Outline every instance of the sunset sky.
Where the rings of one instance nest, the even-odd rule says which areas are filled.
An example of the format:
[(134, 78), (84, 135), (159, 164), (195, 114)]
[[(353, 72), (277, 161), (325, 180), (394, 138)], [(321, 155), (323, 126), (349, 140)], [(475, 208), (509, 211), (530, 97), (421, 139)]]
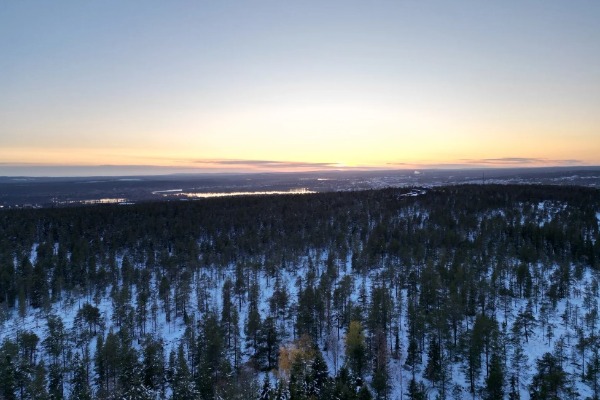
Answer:
[(561, 1), (243, 1), (188, 1), (95, 1), (0, 1), (0, 175), (41, 174), (52, 169), (75, 175), (83, 171), (137, 173), (212, 171), (287, 171), (348, 168), (487, 167), (600, 165), (600, 0)]

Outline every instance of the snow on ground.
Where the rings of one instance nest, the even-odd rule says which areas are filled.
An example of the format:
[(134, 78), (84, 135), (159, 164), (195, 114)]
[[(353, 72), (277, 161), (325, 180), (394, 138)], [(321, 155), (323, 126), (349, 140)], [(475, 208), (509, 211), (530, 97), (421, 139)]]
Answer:
[[(527, 366), (524, 370), (520, 388), (522, 400), (529, 399), (528, 385), (536, 369), (536, 362), (545, 352), (553, 352), (555, 344), (561, 337), (570, 338), (572, 348), (576, 335), (573, 322), (566, 328), (562, 315), (569, 314), (572, 320), (583, 321), (585, 289), (597, 276), (595, 272), (586, 269), (581, 280), (573, 282), (569, 298), (558, 301), (555, 309), (548, 313), (547, 320), (552, 329), (548, 330), (546, 324), (538, 323), (532, 335), (524, 346), (527, 357)], [(50, 314), (61, 316), (66, 329), (73, 329), (76, 314), (84, 303), (88, 302), (98, 307), (103, 318), (107, 332), (112, 326), (112, 301), (109, 296), (110, 289), (98, 296), (65, 296), (51, 306)], [(220, 311), (222, 307), (222, 288), (227, 278), (234, 276), (236, 269), (232, 266), (224, 271), (215, 269), (203, 269), (193, 277), (189, 301), (191, 317), (197, 321), (203, 317), (197, 312), (198, 296), (197, 288), (199, 280), (205, 280), (209, 289), (209, 303), (213, 309)], [(46, 312), (29, 308), (23, 317), (18, 315), (18, 305), (0, 325), (0, 342), (6, 338), (16, 338), (18, 331), (32, 331), (42, 338), (47, 335)], [(392, 380), (391, 399), (403, 399), (412, 374), (404, 367), (407, 345), (406, 306), (403, 306), (402, 321), (400, 333), (402, 351), (399, 360), (390, 358), (389, 370)], [(172, 322), (167, 322), (165, 313), (160, 306), (156, 327), (148, 320), (147, 331), (155, 336), (164, 338), (165, 356), (172, 350), (176, 350), (185, 333), (186, 326), (181, 318), (173, 318)], [(327, 350), (322, 353), (332, 375), (343, 365), (345, 330), (340, 329), (325, 335), (319, 347)], [(382, 269), (376, 269), (364, 274), (353, 273), (351, 266), (351, 255), (345, 260), (340, 262), (338, 281), (348, 274), (353, 274), (354, 289), (350, 299), (354, 302), (361, 302), (361, 290), (368, 300), (372, 284)], [(290, 264), (280, 272), (280, 282), (287, 287), (290, 300), (298, 298), (297, 280), (305, 278), (308, 270), (307, 258)], [(505, 316), (502, 303), (497, 305), (496, 317), (501, 327), (509, 333), (518, 313), (527, 306), (527, 299), (511, 299), (510, 312)], [(262, 271), (258, 277), (260, 288), (259, 309), (263, 317), (269, 313), (269, 299), (274, 292), (275, 280)], [(460, 362), (452, 365), (452, 384), (461, 387), (464, 399), (471, 398), (467, 379)], [(318, 270), (324, 270), (328, 254), (324, 252), (309, 254)], [(244, 301), (240, 310), (240, 330), (242, 342), (245, 342), (243, 326), (248, 316), (248, 302)], [(576, 386), (581, 398), (593, 395), (590, 387), (577, 378)], [(293, 340), (293, 319), (287, 318), (285, 325), (286, 336), (282, 344)], [(421, 377), (428, 359), (425, 349), (417, 379), (429, 383)], [(541, 300), (534, 310), (536, 320), (542, 321)], [(428, 386), (428, 398), (435, 398), (438, 389)], [(577, 367), (569, 364), (564, 366), (567, 372), (574, 373)], [(402, 301), (406, 301), (406, 289), (400, 290)], [(93, 357), (95, 339), (89, 347)], [(480, 376), (478, 383), (483, 387), (484, 377)], [(130, 297), (135, 301), (135, 287)], [(154, 290), (158, 291), (156, 282), (152, 282)], [(600, 223), (600, 213), (596, 214)], [(36, 256), (33, 248), (32, 257)]]

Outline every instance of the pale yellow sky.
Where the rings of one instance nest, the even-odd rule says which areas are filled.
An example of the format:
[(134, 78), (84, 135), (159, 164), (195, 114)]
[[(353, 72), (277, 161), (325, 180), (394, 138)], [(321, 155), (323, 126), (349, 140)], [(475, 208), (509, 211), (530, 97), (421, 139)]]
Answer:
[[(207, 113), (181, 112), (176, 117), (150, 121), (137, 119), (120, 123), (110, 119), (94, 120), (92, 124), (71, 122), (71, 126), (61, 126), (59, 130), (38, 137), (38, 143), (27, 144), (24, 140), (16, 140), (14, 145), (0, 148), (0, 158), (6, 163), (70, 164), (93, 165), (103, 164), (122, 165), (169, 165), (195, 167), (198, 160), (269, 160), (286, 162), (327, 163), (366, 167), (381, 167), (397, 163), (418, 164), (460, 164), (466, 160), (516, 158), (544, 159), (552, 165), (599, 164), (600, 142), (595, 125), (586, 126), (557, 118), (539, 122), (513, 116), (489, 118), (453, 110), (428, 110), (410, 106), (396, 107), (384, 105), (338, 103), (329, 104), (266, 106), (237, 111)], [(44, 120), (38, 125), (32, 122), (30, 130), (44, 130)], [(87, 135), (79, 134), (84, 129)], [(212, 167), (208, 162), (203, 167)]]

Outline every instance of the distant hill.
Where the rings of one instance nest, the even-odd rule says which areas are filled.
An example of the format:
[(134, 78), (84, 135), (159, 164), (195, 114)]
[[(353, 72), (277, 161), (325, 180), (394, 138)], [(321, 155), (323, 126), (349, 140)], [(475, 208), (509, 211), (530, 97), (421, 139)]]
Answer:
[(234, 192), (280, 192), (304, 190), (320, 192), (377, 189), (391, 187), (423, 186), (427, 187), (457, 184), (540, 184), (600, 187), (600, 167), (563, 167), (557, 168), (457, 169), (436, 169), (373, 171), (318, 171), (306, 173), (217, 174), (182, 174), (147, 176), (108, 176), (51, 178), (35, 177), (0, 177), (0, 207), (53, 207), (104, 202), (127, 203), (158, 200), (189, 200), (198, 199), (200, 194), (226, 194)]

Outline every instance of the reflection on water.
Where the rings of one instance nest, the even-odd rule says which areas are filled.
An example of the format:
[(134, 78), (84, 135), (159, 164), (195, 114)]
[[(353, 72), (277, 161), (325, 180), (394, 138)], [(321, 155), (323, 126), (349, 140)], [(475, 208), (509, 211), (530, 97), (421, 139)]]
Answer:
[(158, 194), (171, 194), (175, 193), (182, 192), (183, 189), (171, 189), (167, 190), (162, 190), (154, 191), (151, 193), (155, 195)]
[(124, 198), (101, 198), (103, 199), (88, 200), (84, 200), (80, 201), (80, 203), (85, 204), (110, 204), (126, 202), (128, 200)]
[(182, 196), (190, 198), (210, 198), (215, 197), (238, 196), (263, 195), (278, 195), (301, 194), (309, 194), (317, 192), (304, 188), (298, 189), (293, 189), (286, 191), (265, 191), (243, 192), (212, 192), (202, 193), (188, 192), (176, 193), (177, 196)]
[(124, 198), (101, 198), (99, 199), (73, 200), (62, 200), (53, 199), (52, 202), (57, 205), (74, 205), (81, 204), (85, 205), (100, 204), (132, 204), (128, 203), (128, 199)]

